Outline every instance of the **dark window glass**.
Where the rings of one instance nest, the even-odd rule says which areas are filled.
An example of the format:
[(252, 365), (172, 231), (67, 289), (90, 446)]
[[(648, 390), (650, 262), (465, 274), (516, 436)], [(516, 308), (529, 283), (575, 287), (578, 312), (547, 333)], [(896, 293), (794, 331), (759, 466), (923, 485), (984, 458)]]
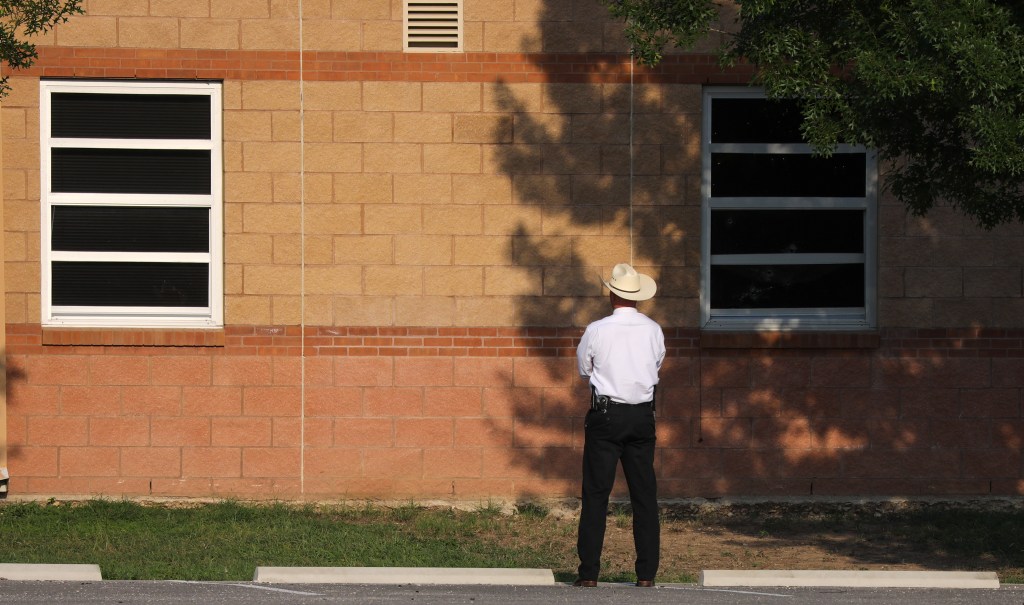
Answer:
[(802, 118), (799, 106), (793, 101), (777, 101), (760, 98), (714, 98), (712, 102), (711, 143), (803, 143), (799, 130)]
[(863, 253), (863, 211), (857, 210), (717, 210), (711, 212), (711, 254), (836, 253)]
[(99, 193), (180, 194), (211, 194), (211, 171), (210, 152), (206, 150), (179, 150), (52, 148), (51, 153), (52, 163), (51, 188), (54, 192)]
[(717, 309), (735, 309), (864, 307), (864, 266), (860, 264), (810, 265), (711, 266), (712, 291), (711, 306)]
[(74, 262), (53, 262), (52, 267), (52, 305), (92, 306), (199, 307), (208, 307), (209, 293), (209, 268), (207, 264), (178, 263)]
[(53, 206), (51, 219), (52, 231), (51, 241), (53, 250), (73, 251), (197, 252), (209, 252), (209, 224), (210, 212), (208, 208), (144, 207), (133, 207)]
[(146, 139), (209, 139), (211, 135), (211, 98), (206, 95), (112, 94), (80, 93), (54, 93), (51, 97), (51, 132), (54, 137)]
[(748, 154), (714, 153), (712, 159), (711, 197), (864, 197), (865, 191), (866, 158), (864, 153), (848, 154), (835, 154), (827, 158), (804, 154)]

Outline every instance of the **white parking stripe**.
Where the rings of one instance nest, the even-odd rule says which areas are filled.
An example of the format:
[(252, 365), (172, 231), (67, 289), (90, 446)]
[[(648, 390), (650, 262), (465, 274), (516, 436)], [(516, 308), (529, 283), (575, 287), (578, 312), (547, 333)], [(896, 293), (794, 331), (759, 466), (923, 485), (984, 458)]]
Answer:
[(252, 584), (228, 583), (197, 581), (171, 580), (173, 582), (191, 584), (207, 584), (224, 585), (269, 591), (306, 596), (325, 596), (321, 593), (298, 591)]
[(661, 588), (665, 589), (698, 591), (705, 592), (716, 592), (742, 594), (786, 598), (792, 598), (793, 595), (772, 593), (750, 591), (723, 589), (700, 588), (696, 588), (672, 586), (668, 586), (662, 585)]

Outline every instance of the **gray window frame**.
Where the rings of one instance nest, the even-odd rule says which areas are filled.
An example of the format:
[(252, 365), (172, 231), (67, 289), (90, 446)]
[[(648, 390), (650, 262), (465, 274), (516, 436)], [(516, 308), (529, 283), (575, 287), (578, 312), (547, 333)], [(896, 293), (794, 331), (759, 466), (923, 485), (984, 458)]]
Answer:
[[(860, 198), (840, 197), (711, 197), (712, 153), (811, 153), (810, 145), (800, 143), (711, 143), (712, 100), (719, 98), (765, 98), (763, 90), (753, 87), (707, 87), (703, 93), (702, 148), (702, 214), (700, 325), (704, 329), (762, 331), (833, 330), (854, 330), (874, 328), (877, 324), (877, 159), (874, 153), (860, 146), (840, 145), (833, 152), (837, 154), (848, 153), (865, 154), (865, 196)], [(850, 209), (864, 211), (863, 238), (863, 254), (755, 254), (711, 255), (712, 226), (711, 212), (720, 209), (796, 210), (801, 209)], [(823, 264), (841, 264), (864, 263), (864, 303), (863, 307), (827, 308), (716, 309), (711, 307), (712, 267), (718, 265)]]

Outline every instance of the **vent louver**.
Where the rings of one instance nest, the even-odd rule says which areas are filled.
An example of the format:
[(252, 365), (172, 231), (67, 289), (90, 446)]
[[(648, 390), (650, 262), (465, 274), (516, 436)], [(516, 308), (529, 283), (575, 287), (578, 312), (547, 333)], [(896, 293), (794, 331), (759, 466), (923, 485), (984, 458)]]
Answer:
[(454, 0), (445, 2), (431, 2), (409, 1), (405, 3), (404, 30), (404, 49), (409, 52), (462, 52), (462, 0)]

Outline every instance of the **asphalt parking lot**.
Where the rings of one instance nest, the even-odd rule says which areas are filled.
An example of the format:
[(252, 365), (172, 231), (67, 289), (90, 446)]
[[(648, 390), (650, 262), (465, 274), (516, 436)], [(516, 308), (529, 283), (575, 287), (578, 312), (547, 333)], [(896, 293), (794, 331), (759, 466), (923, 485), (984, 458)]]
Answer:
[(925, 605), (1024, 605), (1024, 585), (1009, 585), (994, 589), (793, 588), (710, 588), (684, 584), (662, 585), (652, 589), (640, 589), (628, 584), (605, 584), (593, 589), (574, 588), (565, 584), (549, 586), (488, 586), (309, 584), (266, 584), (246, 582), (134, 581), (67, 582), (37, 581), (0, 581), (0, 602), (24, 605), (147, 604), (205, 604), (290, 605), (312, 603), (390, 604), (394, 603), (479, 605), (483, 604), (554, 603), (576, 605), (645, 605), (649, 604), (726, 605), (774, 604), (779, 605), (851, 605), (874, 604)]

